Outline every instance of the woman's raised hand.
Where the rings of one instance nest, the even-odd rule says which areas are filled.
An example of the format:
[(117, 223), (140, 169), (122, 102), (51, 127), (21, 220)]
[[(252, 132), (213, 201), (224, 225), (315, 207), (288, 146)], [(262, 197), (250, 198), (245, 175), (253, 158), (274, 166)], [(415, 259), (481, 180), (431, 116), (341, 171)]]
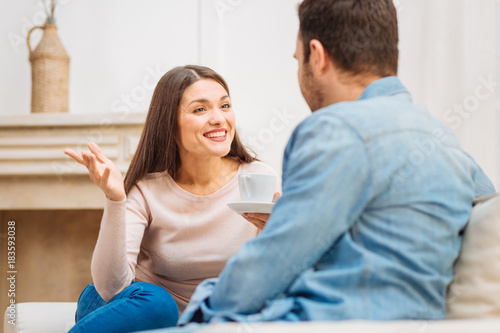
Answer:
[(79, 163), (83, 165), (88, 169), (90, 178), (100, 187), (108, 199), (115, 201), (120, 201), (124, 200), (126, 196), (124, 186), (123, 177), (121, 173), (114, 163), (105, 156), (96, 143), (88, 142), (88, 148), (90, 149), (91, 153), (83, 151), (79, 154), (73, 150), (65, 148), (64, 153), (76, 160)]

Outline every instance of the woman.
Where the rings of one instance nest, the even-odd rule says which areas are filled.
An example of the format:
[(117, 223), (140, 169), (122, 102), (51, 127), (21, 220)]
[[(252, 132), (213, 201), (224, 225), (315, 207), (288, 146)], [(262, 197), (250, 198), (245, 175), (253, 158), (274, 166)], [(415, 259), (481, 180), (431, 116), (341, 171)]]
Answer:
[[(120, 172), (112, 162), (104, 156), (96, 144), (89, 143), (90, 152), (78, 154), (71, 150), (64, 150), (67, 154), (88, 168), (90, 177), (105, 193), (106, 201), (98, 239), (92, 259), (91, 270), (94, 283), (87, 286), (80, 296), (76, 316), (77, 323), (70, 332), (128, 332), (174, 326), (198, 284), (205, 279), (218, 276), (230, 256), (234, 255), (247, 240), (257, 235), (259, 229), (229, 209), (226, 203), (241, 201), (238, 188), (238, 173), (275, 173), (270, 167), (251, 156), (241, 143), (235, 129), (235, 119), (226, 82), (211, 69), (199, 66), (186, 66), (172, 69), (161, 78), (154, 92), (142, 136), (124, 181)], [(247, 218), (256, 225), (262, 227), (261, 219)]]

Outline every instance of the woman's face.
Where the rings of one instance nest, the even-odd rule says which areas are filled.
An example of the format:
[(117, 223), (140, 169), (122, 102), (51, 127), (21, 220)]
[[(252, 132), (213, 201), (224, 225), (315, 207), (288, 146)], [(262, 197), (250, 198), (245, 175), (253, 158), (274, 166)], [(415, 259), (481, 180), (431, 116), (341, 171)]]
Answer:
[(230, 99), (226, 91), (220, 84), (213, 80), (207, 79), (203, 79), (196, 82), (187, 88), (182, 97), (179, 108), (179, 112), (178, 123), (180, 135), (180, 155), (191, 154), (201, 157), (223, 157), (228, 154), (234, 137), (235, 129), (235, 117), (232, 108)]

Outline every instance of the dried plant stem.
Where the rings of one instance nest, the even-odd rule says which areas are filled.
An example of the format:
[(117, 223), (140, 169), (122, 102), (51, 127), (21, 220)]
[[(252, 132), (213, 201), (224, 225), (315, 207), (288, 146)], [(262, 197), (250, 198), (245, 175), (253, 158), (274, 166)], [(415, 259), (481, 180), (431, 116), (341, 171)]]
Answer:
[(54, 20), (54, 17), (55, 9), (57, 5), (57, 1), (55, 0), (44, 0), (43, 3), (44, 9), (47, 16), (47, 20), (52, 21)]

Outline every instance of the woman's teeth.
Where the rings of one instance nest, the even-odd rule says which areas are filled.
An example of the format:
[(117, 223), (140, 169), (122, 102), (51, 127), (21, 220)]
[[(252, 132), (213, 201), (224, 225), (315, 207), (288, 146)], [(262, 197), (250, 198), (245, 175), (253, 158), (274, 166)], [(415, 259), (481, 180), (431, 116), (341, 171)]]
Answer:
[(214, 132), (206, 134), (205, 136), (209, 138), (222, 137), (224, 137), (226, 132), (224, 131), (220, 131), (222, 132)]

